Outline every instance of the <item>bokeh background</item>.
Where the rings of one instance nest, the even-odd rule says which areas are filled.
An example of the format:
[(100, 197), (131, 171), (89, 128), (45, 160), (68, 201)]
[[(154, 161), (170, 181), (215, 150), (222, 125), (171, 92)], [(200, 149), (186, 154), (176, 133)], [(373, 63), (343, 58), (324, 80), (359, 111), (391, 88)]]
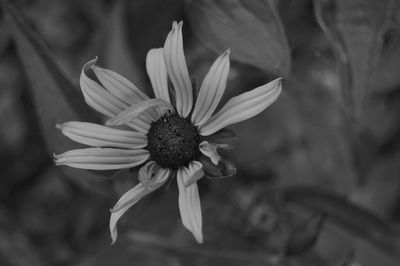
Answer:
[[(200, 0), (87, 0), (25, 0), (3, 1), (0, 10), (0, 266), (95, 265), (319, 265), (346, 266), (400, 265), (400, 2), (364, 0), (280, 0)], [(80, 71), (84, 63), (98, 55), (100, 65), (124, 75), (151, 96), (151, 87), (145, 72), (145, 56), (149, 49), (162, 46), (174, 20), (184, 20), (184, 45), (189, 72), (199, 86), (204, 75), (214, 60), (227, 49), (231, 48), (231, 70), (224, 100), (281, 76), (284, 78), (282, 95), (271, 107), (257, 117), (231, 127), (238, 137), (234, 150), (225, 155), (239, 168), (237, 176), (227, 179), (200, 181), (204, 226), (205, 244), (199, 246), (181, 224), (177, 203), (177, 189), (173, 183), (147, 197), (129, 211), (119, 223), (119, 241), (111, 247), (108, 229), (109, 211), (120, 195), (137, 183), (135, 171), (98, 173), (53, 166), (52, 153), (58, 153), (77, 147), (55, 130), (55, 124), (71, 120), (102, 121), (84, 105), (78, 84)]]

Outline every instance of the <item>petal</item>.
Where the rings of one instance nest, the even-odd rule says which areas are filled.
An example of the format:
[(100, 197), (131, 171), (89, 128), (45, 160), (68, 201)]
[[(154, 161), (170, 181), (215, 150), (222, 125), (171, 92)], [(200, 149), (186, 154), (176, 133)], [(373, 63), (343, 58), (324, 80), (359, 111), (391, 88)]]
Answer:
[(227, 50), (214, 62), (209, 71), (205, 77), (201, 86), (193, 112), (192, 117), (192, 121), (196, 126), (200, 126), (208, 120), (215, 110), (225, 90), (230, 66), (229, 58), (230, 50)]
[(233, 131), (227, 128), (223, 128), (215, 133), (208, 136), (205, 136), (203, 139), (210, 141), (214, 143), (231, 143), (237, 141), (238, 139)]
[(184, 182), (191, 178), (187, 171), (183, 171), (183, 168), (178, 170), (177, 176), (177, 180), (179, 192), (178, 202), (182, 221), (184, 226), (190, 231), (191, 231), (198, 243), (203, 243), (202, 222), (202, 217), (200, 201), (198, 189), (196, 182), (191, 185), (186, 187)]
[(189, 186), (196, 182), (204, 176), (204, 172), (202, 168), (203, 166), (200, 162), (196, 161), (191, 161), (188, 166), (189, 167), (183, 167), (182, 170), (184, 173), (185, 174), (191, 178), (189, 178), (186, 180), (185, 181), (185, 186)]
[(269, 83), (254, 89), (248, 92), (243, 93), (235, 97), (231, 98), (219, 112), (211, 117), (206, 123), (199, 128), (200, 135), (207, 136), (212, 134), (225, 127), (252, 117), (258, 114), (264, 110), (276, 100), (281, 92), (282, 86), (281, 82), (282, 78), (277, 78)]
[(183, 47), (182, 22), (178, 23), (174, 21), (171, 30), (166, 39), (164, 46), (164, 53), (165, 63), (167, 70), (168, 75), (174, 87), (175, 92), (176, 96), (176, 106), (178, 114), (185, 118), (188, 116), (192, 108), (193, 103), (192, 86), (187, 67), (184, 54)]
[(156, 49), (152, 49), (147, 53), (146, 62), (146, 66), (147, 72), (151, 82), (156, 98), (161, 99), (169, 103), (171, 103), (168, 90), (168, 79), (167, 70), (165, 65), (163, 48)]
[(57, 126), (62, 132), (66, 136), (75, 141), (79, 143), (96, 147), (108, 147), (130, 149), (136, 149), (145, 147), (147, 144), (147, 138), (144, 134), (132, 131), (121, 130), (115, 129), (92, 123), (82, 122), (78, 122), (70, 121)]
[(88, 148), (84, 149), (71, 150), (59, 155), (54, 155), (55, 163), (57, 165), (66, 165), (71, 167), (83, 169), (100, 170), (110, 170), (128, 168), (134, 167), (143, 163), (149, 158), (149, 152), (143, 149), (131, 150), (118, 149), (106, 148)]
[[(84, 65), (81, 73), (80, 82), (81, 89), (83, 93), (86, 103), (94, 109), (99, 112), (109, 117), (113, 117), (129, 107), (130, 106), (116, 97), (102, 86), (98, 83), (90, 78), (87, 74), (88, 70), (96, 63), (97, 59), (93, 59)], [(134, 120), (130, 121), (129, 126), (138, 131), (142, 133), (147, 133), (151, 122), (156, 118), (147, 113), (142, 115)]]
[(217, 149), (217, 145), (212, 143), (206, 142), (208, 141), (204, 141), (199, 144), (199, 150), (206, 156), (216, 165), (218, 165), (219, 161), (221, 160), (221, 156), (218, 154)]
[(113, 116), (124, 110), (127, 106), (125, 103), (118, 99), (109, 92), (103, 88), (100, 84), (93, 80), (87, 75), (87, 71), (95, 64), (97, 59), (94, 59), (85, 64), (81, 72), (80, 80), (80, 84), (83, 95), (87, 104), (97, 111), (107, 116)]
[(171, 104), (164, 101), (160, 99), (148, 99), (150, 100), (143, 101), (132, 106), (123, 111), (113, 118), (107, 121), (106, 125), (111, 126), (125, 124), (143, 114), (152, 109), (156, 110), (160, 113), (172, 112), (175, 110)]
[(135, 204), (143, 197), (151, 192), (151, 191), (146, 188), (143, 184), (140, 183), (128, 191), (123, 195), (121, 197), (111, 211), (111, 214), (109, 226), (112, 240), (113, 245), (117, 239), (117, 222), (126, 211)]
[(96, 61), (91, 65), (91, 68), (96, 75), (99, 80), (106, 89), (114, 96), (126, 104), (131, 105), (149, 99), (149, 97), (141, 91), (132, 83), (127, 79), (119, 74), (113, 71), (99, 67), (95, 65)]
[(159, 187), (158, 185), (163, 183), (167, 180), (170, 175), (170, 170), (161, 168), (156, 162), (152, 161), (151, 161), (147, 163), (147, 164), (140, 168), (139, 173), (138, 179), (147, 189), (152, 190), (153, 190)]

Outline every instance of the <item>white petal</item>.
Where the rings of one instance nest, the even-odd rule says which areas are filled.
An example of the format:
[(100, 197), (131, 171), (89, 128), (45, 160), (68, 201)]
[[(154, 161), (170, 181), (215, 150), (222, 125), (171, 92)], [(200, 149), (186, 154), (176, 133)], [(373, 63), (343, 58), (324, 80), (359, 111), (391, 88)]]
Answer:
[(181, 171), (187, 176), (189, 176), (190, 177), (185, 180), (185, 186), (189, 186), (196, 182), (204, 176), (203, 165), (198, 161), (191, 161), (188, 166), (189, 167), (183, 167)]
[(281, 82), (282, 78), (277, 78), (269, 83), (239, 95), (230, 99), (220, 111), (214, 115), (203, 125), (199, 127), (200, 135), (207, 136), (212, 134), (225, 127), (252, 117), (258, 114), (264, 110), (276, 100), (281, 92), (282, 86)]
[(167, 70), (165, 65), (163, 48), (159, 48), (157, 49), (152, 49), (147, 53), (146, 62), (146, 66), (147, 72), (151, 82), (156, 98), (161, 99), (171, 104), (168, 89), (168, 81)]
[[(113, 117), (129, 107), (129, 105), (117, 98), (98, 83), (90, 78), (89, 77), (86, 72), (95, 64), (97, 59), (93, 59), (84, 65), (81, 73), (80, 82), (81, 87), (86, 103), (94, 109), (99, 112), (109, 117)], [(127, 125), (140, 132), (145, 134), (147, 133), (151, 123), (155, 118), (150, 115), (150, 113), (146, 113), (135, 119), (131, 121)]]
[(164, 52), (165, 64), (167, 69), (168, 75), (174, 87), (175, 92), (176, 96), (176, 105), (178, 114), (185, 118), (188, 116), (192, 108), (193, 103), (192, 86), (187, 67), (184, 54), (183, 47), (182, 22), (178, 23), (174, 21), (171, 30), (166, 39), (164, 46)]
[(143, 101), (132, 106), (123, 111), (113, 118), (109, 120), (106, 124), (110, 126), (125, 124), (134, 119), (145, 113), (151, 109), (155, 109), (160, 113), (164, 113), (168, 112), (173, 113), (174, 109), (172, 105), (160, 99), (148, 99), (150, 100)]
[(218, 164), (221, 159), (221, 156), (218, 154), (217, 149), (218, 146), (212, 143), (206, 142), (208, 141), (204, 141), (199, 144), (199, 148), (202, 153), (206, 156), (210, 158), (211, 162), (215, 164), (215, 165), (219, 165)]
[(205, 77), (201, 86), (193, 112), (192, 117), (192, 121), (196, 126), (200, 126), (204, 124), (210, 117), (215, 110), (224, 92), (229, 72), (230, 65), (229, 58), (230, 50), (227, 50), (214, 62), (209, 71)]
[(87, 72), (96, 61), (98, 59), (94, 59), (85, 64), (81, 72), (80, 80), (80, 84), (83, 95), (87, 104), (97, 111), (107, 116), (113, 116), (124, 110), (127, 106), (125, 103), (118, 99), (105, 89), (99, 84), (88, 76)]
[(191, 231), (198, 243), (203, 243), (202, 222), (202, 215), (200, 201), (197, 184), (196, 182), (186, 188), (185, 183), (191, 177), (187, 171), (183, 171), (184, 168), (178, 170), (177, 176), (177, 180), (179, 192), (178, 202), (182, 221), (185, 227), (190, 231)]
[(143, 184), (140, 183), (131, 189), (122, 196), (111, 211), (111, 214), (109, 226), (112, 240), (113, 245), (117, 239), (117, 222), (126, 211), (135, 204), (143, 197), (151, 192), (151, 191), (146, 188)]
[[(117, 229), (116, 225), (121, 216), (131, 207), (135, 204), (144, 196), (157, 189), (163, 185), (167, 180), (170, 174), (170, 169), (163, 169), (158, 167), (158, 169), (154, 176), (153, 173), (146, 172), (153, 176), (151, 177), (150, 176), (146, 185), (141, 182), (122, 196), (111, 210), (110, 225), (110, 229), (112, 241), (112, 245), (116, 241), (117, 237)], [(142, 167), (139, 172), (143, 174), (142, 168), (149, 168), (155, 169), (156, 163), (154, 162), (150, 162)], [(138, 178), (143, 180), (143, 178)]]
[(130, 149), (136, 149), (145, 147), (147, 144), (147, 138), (144, 134), (132, 131), (121, 130), (115, 129), (92, 123), (70, 121), (57, 126), (62, 132), (66, 136), (75, 141), (83, 144), (92, 146), (97, 147), (108, 147)]
[(95, 62), (90, 66), (95, 74), (104, 87), (114, 96), (126, 104), (131, 105), (149, 99), (149, 97), (141, 91), (132, 83), (124, 77), (113, 71), (96, 66)]
[(129, 168), (134, 167), (143, 163), (149, 158), (149, 152), (143, 149), (131, 150), (118, 149), (106, 148), (88, 148), (84, 149), (71, 150), (59, 155), (54, 155), (55, 163), (57, 165), (66, 165), (71, 167), (83, 169), (100, 170), (109, 170)]
[(147, 164), (140, 168), (139, 173), (138, 179), (146, 188), (150, 190), (155, 190), (153, 189), (158, 188), (158, 184), (163, 183), (167, 180), (170, 175), (170, 170), (161, 168), (155, 161), (151, 161), (147, 163)]

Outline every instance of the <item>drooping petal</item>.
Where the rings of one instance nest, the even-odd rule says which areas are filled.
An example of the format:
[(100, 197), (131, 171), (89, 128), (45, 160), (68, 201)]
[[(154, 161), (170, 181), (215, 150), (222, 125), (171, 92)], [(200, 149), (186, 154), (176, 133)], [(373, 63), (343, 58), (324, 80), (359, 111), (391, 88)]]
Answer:
[(107, 121), (106, 125), (111, 126), (125, 124), (152, 109), (158, 110), (159, 114), (169, 112), (173, 113), (174, 109), (172, 105), (160, 99), (148, 99), (150, 100), (143, 101), (132, 106), (128, 108), (111, 119)]
[(158, 188), (157, 184), (163, 183), (167, 180), (170, 175), (170, 170), (168, 169), (161, 168), (155, 161), (151, 161), (147, 163), (147, 164), (140, 168), (138, 178), (140, 182), (150, 190), (154, 190), (154, 187)]
[(123, 102), (129, 105), (132, 105), (141, 101), (147, 100), (150, 98), (141, 91), (132, 83), (127, 79), (119, 74), (113, 71), (99, 67), (95, 65), (96, 61), (90, 66), (95, 74), (104, 87), (114, 96)]
[(200, 126), (208, 120), (215, 110), (225, 90), (230, 66), (229, 58), (230, 50), (227, 50), (214, 62), (209, 71), (205, 77), (202, 83), (196, 103), (193, 111), (191, 120), (196, 126)]
[(199, 144), (199, 149), (205, 156), (209, 157), (213, 164), (218, 165), (219, 161), (221, 160), (221, 156), (218, 154), (217, 149), (217, 145), (206, 141), (204, 141)]
[(152, 192), (146, 188), (143, 184), (139, 183), (135, 187), (131, 189), (122, 196), (111, 211), (111, 214), (109, 226), (110, 231), (113, 245), (117, 239), (118, 232), (117, 231), (117, 222), (127, 210), (135, 204), (143, 197)]
[(108, 116), (112, 116), (122, 111), (127, 105), (123, 102), (115, 97), (109, 92), (103, 88), (100, 84), (90, 78), (87, 74), (87, 72), (96, 61), (98, 59), (94, 59), (85, 64), (81, 72), (80, 81), (80, 86), (86, 102), (87, 104), (97, 111), (103, 114)]
[(171, 104), (168, 89), (168, 79), (167, 70), (165, 65), (163, 48), (159, 48), (157, 49), (152, 49), (147, 53), (146, 60), (146, 69), (152, 85), (156, 98), (163, 100)]
[[(116, 241), (117, 237), (117, 229), (116, 225), (121, 216), (131, 207), (138, 202), (141, 198), (162, 186), (167, 180), (170, 174), (170, 170), (157, 167), (155, 162), (151, 161), (141, 168), (139, 172), (139, 178), (141, 182), (122, 196), (111, 210), (110, 225), (110, 229), (112, 241), (112, 245)], [(141, 181), (147, 179), (146, 184)], [(147, 168), (148, 170), (142, 171), (143, 168)], [(143, 177), (144, 173), (147, 177)], [(155, 172), (152, 171), (155, 170)]]
[(66, 165), (75, 168), (97, 170), (109, 170), (129, 168), (137, 166), (145, 162), (149, 157), (149, 151), (142, 149), (129, 150), (106, 148), (87, 148), (83, 149), (71, 150), (59, 155), (54, 155), (55, 163), (57, 165)]
[(203, 125), (199, 127), (200, 135), (207, 136), (212, 134), (225, 127), (252, 117), (263, 111), (277, 99), (282, 89), (281, 78), (278, 78), (262, 86), (256, 88), (248, 92), (243, 93), (230, 99), (220, 111), (214, 115)]
[[(93, 80), (88, 76), (88, 72), (96, 62), (97, 59), (93, 59), (84, 65), (81, 73), (80, 80), (80, 84), (83, 95), (87, 104), (97, 111), (109, 117), (113, 117), (129, 107), (129, 105), (122, 101), (104, 88), (104, 87), (97, 82)], [(138, 131), (142, 133), (147, 133), (151, 123), (155, 118), (150, 113), (146, 113), (131, 121), (127, 125)]]
[(142, 148), (147, 145), (147, 138), (144, 134), (137, 132), (132, 131), (122, 130), (115, 129), (92, 123), (70, 121), (57, 126), (62, 132), (66, 136), (75, 141), (83, 144), (92, 146), (97, 147), (110, 147), (114, 148), (135, 149)]
[(178, 114), (185, 118), (188, 116), (192, 108), (193, 103), (193, 99), (192, 86), (187, 67), (184, 54), (183, 47), (182, 22), (178, 23), (174, 21), (172, 27), (172, 29), (168, 35), (165, 42), (163, 51), (164, 51), (165, 64), (166, 66), (168, 75), (174, 87), (175, 92), (176, 96), (176, 106)]
[(189, 186), (185, 186), (186, 181), (190, 179), (192, 172), (184, 170), (186, 168), (182, 168), (178, 170), (177, 176), (177, 180), (179, 192), (178, 202), (182, 221), (184, 226), (190, 231), (191, 231), (198, 243), (203, 243), (202, 222), (202, 215), (199, 194), (197, 184), (196, 182)]

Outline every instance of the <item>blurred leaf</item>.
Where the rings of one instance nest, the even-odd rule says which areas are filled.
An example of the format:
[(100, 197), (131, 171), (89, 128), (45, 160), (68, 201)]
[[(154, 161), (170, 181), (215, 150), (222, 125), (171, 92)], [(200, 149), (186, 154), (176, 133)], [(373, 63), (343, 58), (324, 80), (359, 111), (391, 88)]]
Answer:
[[(8, 1), (4, 0), (1, 2), (13, 28), (13, 36), (17, 47), (18, 53), (30, 82), (31, 92), (38, 119), (41, 126), (49, 154), (60, 153), (75, 147), (79, 147), (60, 133), (55, 127), (57, 123), (73, 120), (92, 121), (95, 119), (93, 112), (84, 102), (83, 97), (79, 91), (65, 75), (54, 59), (43, 41), (30, 26), (22, 14)], [(68, 168), (63, 168), (69, 176), (79, 176), (81, 181), (82, 171), (66, 167)]]
[(400, 87), (400, 77), (398, 73), (398, 68), (400, 60), (400, 32), (397, 30), (388, 35), (386, 39), (387, 44), (383, 47), (383, 51), (377, 68), (372, 80), (372, 86), (371, 90), (375, 92), (383, 92), (383, 93), (392, 91)]
[(290, 55), (290, 51), (282, 24), (278, 14), (272, 1), (252, 1), (236, 0), (232, 1), (228, 0), (210, 1), (211, 0), (200, 1), (186, 0), (186, 7), (192, 30), (196, 37), (208, 47), (218, 54), (229, 48), (232, 50), (232, 58), (241, 62), (256, 66), (268, 73), (280, 76), (289, 76), (291, 61)]
[(48, 49), (40, 38), (29, 25), (21, 13), (7, 1), (2, 1), (4, 9), (7, 13), (14, 28), (13, 33), (14, 38), (17, 45), (19, 55), (32, 86), (32, 93), (38, 115), (48, 146), (49, 152), (62, 152), (65, 148), (65, 138), (55, 129), (55, 125), (69, 120), (93, 120), (92, 112), (83, 100), (83, 97), (79, 91), (65, 75), (50, 54)]
[(234, 250), (205, 244), (201, 245), (188, 245), (190, 244), (183, 245), (170, 240), (170, 239), (141, 231), (133, 231), (129, 237), (129, 244), (131, 244), (133, 248), (145, 249), (149, 249), (153, 254), (155, 250), (168, 252), (170, 254), (178, 255), (182, 258), (186, 258), (184, 262), (189, 261), (191, 265), (204, 265), (204, 263), (197, 263), (197, 258), (201, 262), (201, 258), (207, 258), (207, 264), (220, 261), (217, 265), (222, 265), (223, 262), (231, 264), (228, 265), (252, 265), (274, 265), (270, 261), (274, 260), (270, 255), (258, 252), (251, 253), (240, 250)]
[(352, 0), (348, 1), (332, 0), (327, 0), (319, 1), (315, 0), (314, 3), (317, 20), (330, 41), (338, 62), (342, 89), (343, 99), (345, 106), (352, 116), (356, 118), (360, 116), (365, 96), (368, 92), (370, 85), (370, 77), (374, 70), (377, 64), (382, 46), (382, 38), (389, 25), (390, 20), (393, 7), (391, 0), (377, 1)]
[(310, 188), (293, 188), (284, 191), (284, 196), (287, 201), (295, 204), (299, 204), (319, 212), (326, 214), (328, 218), (352, 234), (374, 245), (378, 249), (384, 252), (393, 258), (400, 259), (400, 229), (371, 212), (348, 201), (344, 197), (331, 192), (326, 192)]
[(286, 249), (286, 254), (290, 256), (293, 255), (297, 255), (308, 250), (314, 245), (317, 240), (323, 225), (325, 216), (320, 214), (314, 215), (305, 221), (301, 224), (296, 226), (291, 233), (289, 237)]

